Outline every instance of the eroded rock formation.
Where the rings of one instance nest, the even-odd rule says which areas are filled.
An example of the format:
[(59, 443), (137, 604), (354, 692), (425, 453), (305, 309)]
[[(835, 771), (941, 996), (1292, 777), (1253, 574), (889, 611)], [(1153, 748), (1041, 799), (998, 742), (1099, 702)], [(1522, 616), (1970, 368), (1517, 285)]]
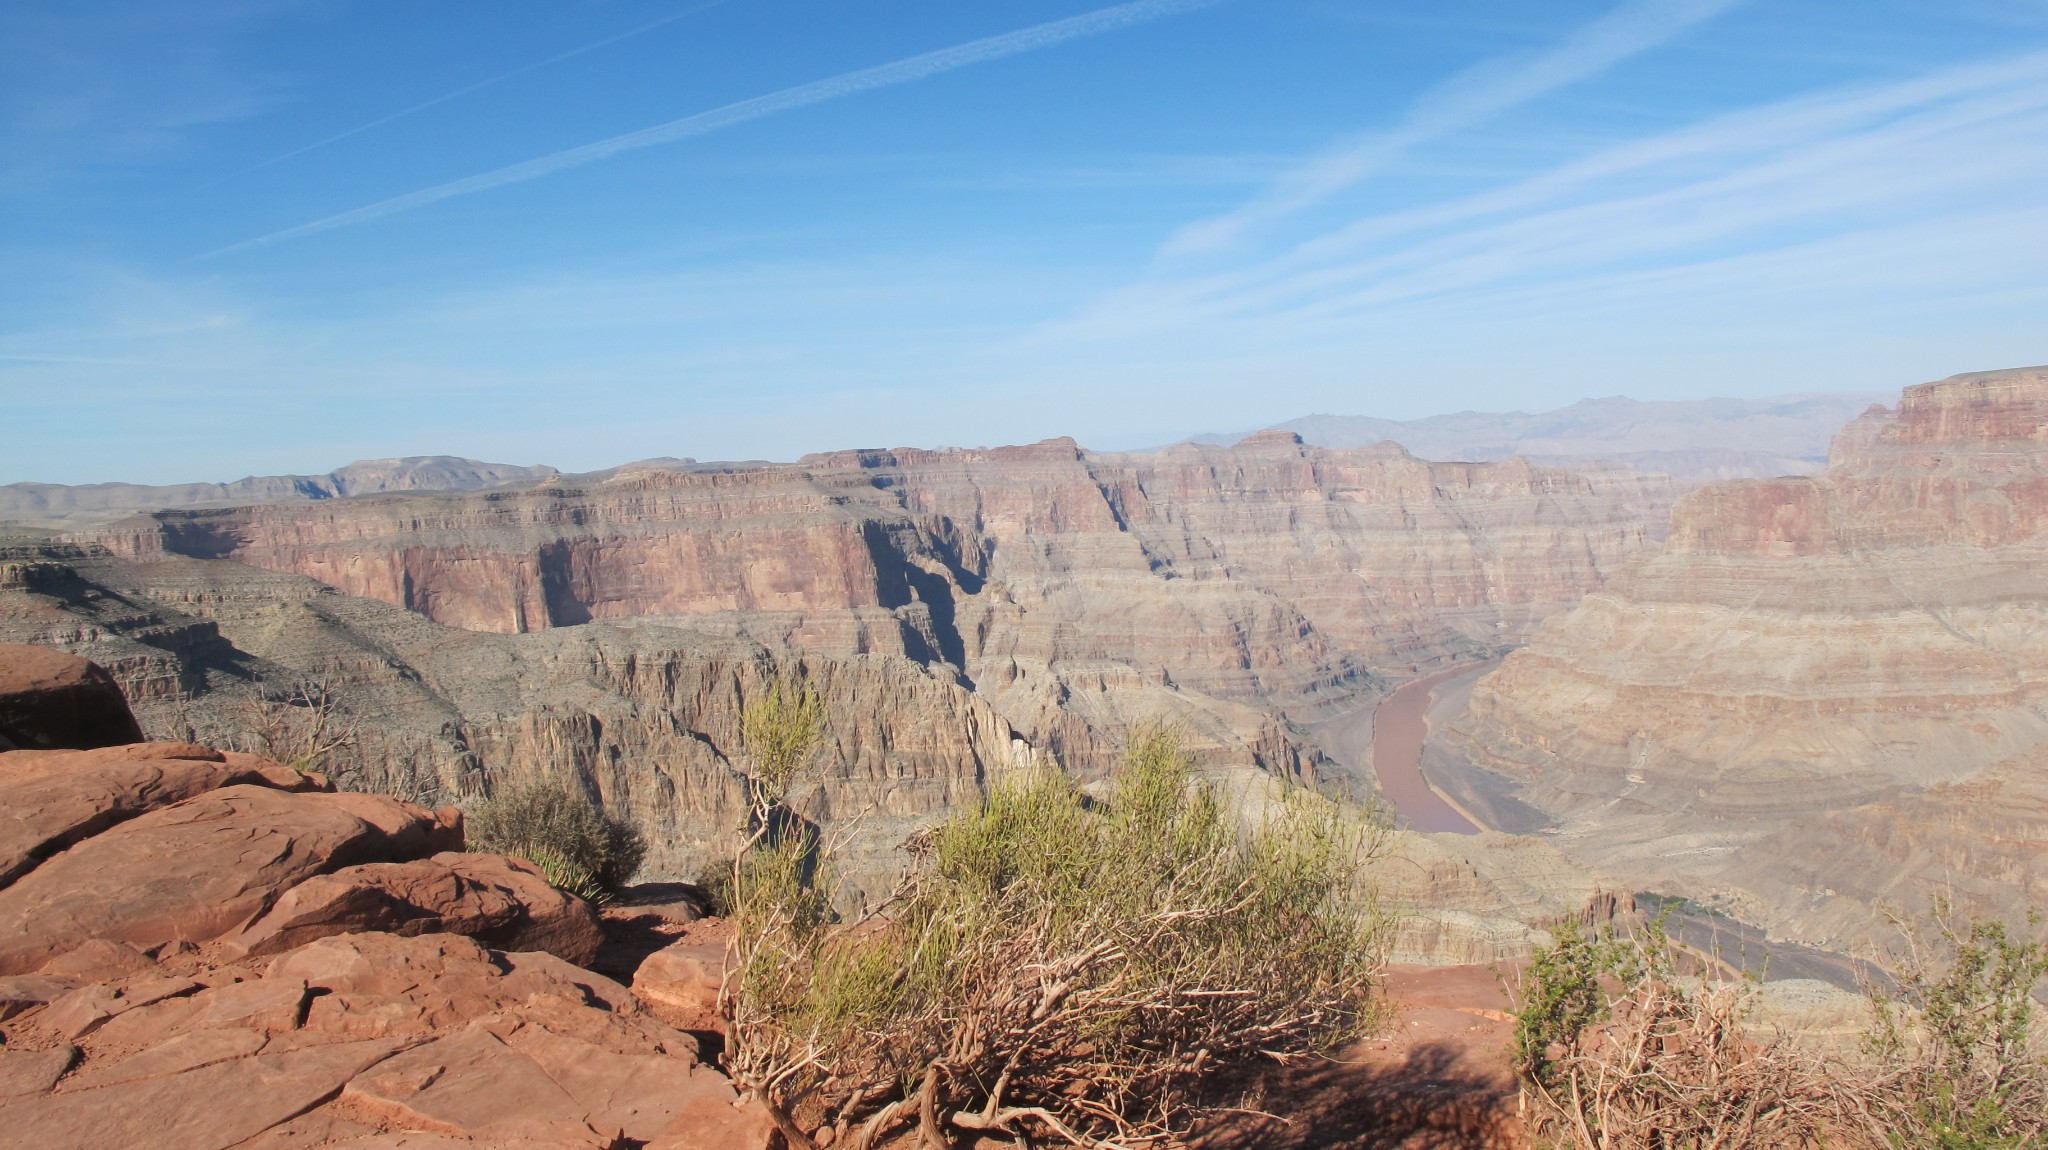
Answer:
[[(220, 1150), (241, 1146), (477, 1146), (766, 1150), (771, 1124), (701, 1057), (699, 1040), (654, 1018), (624, 986), (564, 960), (590, 961), (603, 937), (591, 907), (547, 884), (526, 860), (461, 853), (460, 819), (377, 795), (345, 794), (279, 764), (188, 745), (139, 744), (82, 752), (0, 752), (0, 808), (12, 813), (67, 812), (55, 853), (30, 851), (26, 866), (0, 883), (0, 1141), (55, 1150), (134, 1145)], [(17, 701), (16, 729), (31, 732), (72, 719), (62, 686)]]
[(165, 512), (90, 536), (124, 556), (221, 558), (300, 575), (467, 630), (517, 634), (592, 622), (662, 621), (830, 656), (888, 654), (951, 670), (992, 701), (1021, 735), (1083, 768), (1099, 766), (1101, 736), (1133, 720), (1198, 711), (1207, 735), (1288, 771), (1305, 767), (1272, 717), (1351, 705), (1377, 691), (1378, 675), (1502, 650), (1645, 547), (1671, 495), (1669, 484), (1623, 471), (1565, 472), (1512, 460), (1491, 464), (1430, 464), (1389, 445), (1343, 452), (1310, 448), (1288, 433), (1265, 433), (1232, 448), (1184, 446), (1154, 455), (1095, 455), (1066, 440), (993, 450), (839, 452), (783, 466), (717, 471), (626, 470), (596, 484), (442, 497), (383, 497), (308, 505)]
[[(349, 736), (335, 764), (344, 787), (406, 795), (432, 803), (457, 802), (543, 775), (571, 782), (608, 809), (641, 825), (650, 839), (649, 873), (686, 878), (729, 854), (744, 814), (738, 717), (744, 700), (779, 672), (800, 669), (827, 702), (831, 738), (794, 801), (808, 818), (856, 827), (842, 858), (854, 890), (885, 891), (902, 858), (893, 850), (906, 836), (1037, 754), (988, 703), (960, 685), (951, 673), (889, 656), (774, 655), (751, 641), (656, 625), (589, 625), (514, 637), (445, 628), (397, 607), (339, 594), (306, 578), (226, 562), (171, 558), (145, 564), (62, 551), (34, 561), (51, 576), (34, 589), (0, 592), (0, 636), (67, 645), (115, 661), (117, 676), (140, 693), (137, 709), (152, 731), (164, 737), (249, 747), (292, 758), (303, 751), (314, 709), (290, 694), (290, 684), (321, 681), (335, 704), (332, 733)], [(174, 793), (184, 774), (220, 775), (226, 767), (206, 762), (119, 782), (157, 797)], [(196, 635), (205, 640), (156, 648), (149, 641)], [(177, 694), (153, 694), (152, 686), (179, 683)]]
[(1633, 882), (1715, 899), (1742, 916), (1820, 942), (1844, 942), (1870, 929), (1872, 900), (1914, 905), (1945, 891), (1969, 909), (2020, 910), (2048, 897), (2048, 535), (2048, 368), (1966, 375), (1907, 389), (1896, 409), (1875, 408), (1839, 434), (1825, 475), (1716, 485), (1688, 495), (1674, 508), (1666, 549), (1544, 626), (1492, 676), (1478, 683), (1451, 739), (1486, 771), (1445, 783), (1514, 794), (1554, 818), (1566, 853)]
[(85, 652), (111, 668), (159, 734), (294, 753), (268, 727), (294, 727), (290, 683), (315, 678), (361, 726), (348, 785), (443, 801), (541, 773), (573, 778), (610, 810), (637, 819), (653, 836), (652, 873), (687, 878), (728, 850), (740, 813), (737, 715), (743, 699), (777, 669), (801, 668), (827, 696), (834, 741), (798, 804), (808, 818), (860, 826), (842, 859), (858, 890), (876, 894), (900, 860), (894, 844), (1015, 766), (1043, 755), (1085, 775), (1108, 768), (1133, 724), (1177, 721), (1205, 768), (1318, 780), (1329, 765), (1308, 729), (1317, 718), (1371, 704), (1388, 677), (1504, 649), (1651, 544), (1670, 486), (1620, 470), (1573, 473), (1525, 463), (1425, 463), (1392, 445), (1328, 452), (1270, 432), (1231, 448), (1186, 446), (1153, 455), (1094, 455), (1065, 440), (983, 451), (842, 451), (786, 466), (631, 468), (590, 480), (460, 495), (400, 495), (159, 513), (62, 544), (17, 548), (0, 591), (0, 635)]

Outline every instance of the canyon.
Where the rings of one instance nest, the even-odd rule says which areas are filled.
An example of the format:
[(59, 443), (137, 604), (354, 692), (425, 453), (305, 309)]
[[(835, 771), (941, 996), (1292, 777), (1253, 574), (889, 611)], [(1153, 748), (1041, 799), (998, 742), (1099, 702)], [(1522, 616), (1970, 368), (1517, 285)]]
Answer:
[[(1389, 799), (1413, 829), (1387, 890), (1412, 909), (1396, 951), (1415, 961), (1491, 962), (1528, 952), (1547, 921), (1623, 891), (1684, 898), (1765, 937), (1851, 951), (1881, 933), (1880, 904), (1915, 912), (1940, 893), (1965, 910), (2011, 913), (2041, 902), (2048, 823), (2044, 510), (2048, 508), (2048, 371), (2024, 368), (1924, 384), (1840, 429), (1823, 473), (1694, 485), (1616, 463), (1430, 462), (1393, 443), (1318, 448), (1288, 429), (1146, 453), (1093, 453), (1068, 440), (983, 450), (843, 450), (784, 464), (651, 464), (490, 488), (155, 510), (0, 547), (0, 637), (84, 653), (112, 671), (151, 735), (260, 750), (322, 699), (351, 725), (354, 786), (438, 803), (540, 775), (564, 778), (649, 831), (653, 873), (687, 879), (731, 849), (742, 806), (738, 712), (774, 676), (801, 673), (826, 699), (833, 737), (795, 804), (805, 817), (841, 832), (850, 898), (886, 891), (907, 837), (1017, 768), (1049, 762), (1091, 779), (1115, 763), (1127, 730), (1152, 721), (1179, 725), (1206, 778), (1247, 795), (1281, 777), (1342, 797)], [(1779, 412), (1789, 435), (1819, 408)]]
[(1839, 432), (1823, 475), (1709, 485), (1677, 502), (1664, 548), (1541, 627), (1492, 675), (1475, 684), (1462, 714), (1450, 720), (1432, 779), (1499, 823), (1535, 831), (1594, 873), (1696, 899), (1783, 936), (1843, 948), (1883, 933), (1874, 905), (1917, 915), (1942, 898), (1961, 912), (2020, 914), (2048, 897), (2048, 537), (2048, 368), (1970, 374), (1906, 389), (1896, 408), (1875, 407)]
[(1104, 736), (1138, 720), (1177, 719), (1245, 764), (1304, 778), (1316, 765), (1295, 723), (1377, 698), (1388, 680), (1451, 661), (1498, 654), (1648, 546), (1672, 494), (1668, 482), (1631, 473), (1421, 461), (1392, 445), (1342, 452), (1310, 448), (1288, 433), (1269, 433), (1229, 449), (1187, 446), (1152, 456), (1095, 455), (1067, 440), (979, 451), (869, 451), (810, 456), (794, 465), (717, 471), (625, 470), (596, 483), (466, 495), (390, 496), (315, 504), (163, 511), (71, 537), (142, 564), (183, 556), (289, 573), (465, 631), (523, 635), (589, 624), (660, 625), (834, 658), (889, 656), (943, 671), (1000, 711), (1023, 739), (1085, 772), (1115, 756)]
[[(840, 863), (856, 900), (885, 891), (905, 837), (1020, 765), (1049, 760), (1089, 778), (1115, 762), (1131, 725), (1176, 722), (1209, 778), (1243, 791), (1276, 776), (1358, 793), (1371, 788), (1369, 767), (1331, 760), (1313, 731), (1325, 719), (1368, 712), (1391, 685), (1424, 670), (1497, 655), (1651, 546), (1674, 491), (1666, 481), (1622, 470), (1425, 462), (1392, 445), (1332, 452), (1277, 431), (1231, 448), (1188, 446), (1149, 456), (1090, 454), (1067, 440), (991, 451), (843, 451), (780, 466), (626, 468), (598, 478), (471, 493), (389, 494), (301, 503), (175, 510), (14, 544), (0, 559), (0, 636), (83, 653), (113, 671), (152, 735), (266, 749), (265, 731), (305, 717), (290, 688), (312, 681), (352, 726), (350, 786), (442, 802), (541, 774), (575, 779), (596, 800), (649, 830), (652, 873), (688, 878), (729, 850), (740, 816), (739, 708), (774, 674), (801, 672), (826, 698), (833, 736), (797, 809), (850, 835)], [(1577, 909), (1591, 890), (1551, 851), (1450, 848), (1428, 870), (1449, 914), (1415, 928), (1410, 951), (1496, 957), (1527, 948), (1526, 920)], [(1543, 881), (1500, 879), (1488, 860), (1538, 858)]]

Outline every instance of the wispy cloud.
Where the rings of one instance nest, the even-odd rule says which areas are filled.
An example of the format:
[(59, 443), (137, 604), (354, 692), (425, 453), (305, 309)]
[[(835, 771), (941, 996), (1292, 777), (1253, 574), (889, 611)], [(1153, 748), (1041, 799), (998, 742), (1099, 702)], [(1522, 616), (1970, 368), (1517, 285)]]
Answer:
[(1250, 231), (1314, 205), (1376, 173), (1415, 146), (1501, 114), (1537, 98), (1599, 74), (1625, 60), (1662, 45), (1695, 26), (1739, 4), (1743, 0), (1629, 0), (1547, 50), (1531, 58), (1490, 60), (1455, 76), (1424, 93), (1395, 127), (1354, 137), (1293, 170), (1237, 210), (1185, 227), (1166, 242), (1163, 255), (1184, 256), (1226, 248)]
[(539, 70), (642, 35), (727, 2), (723, 0), (707, 0), (628, 30), (495, 75), (347, 129), (253, 164), (203, 185), (211, 187), (297, 157), (459, 98)]
[(882, 88), (890, 87), (1216, 5), (1223, 0), (1139, 0), (978, 40), (807, 83), (463, 179), (441, 184), (214, 250), (203, 259), (383, 218), (449, 199), (531, 180), (629, 152), (698, 136), (762, 118)]
[[(1949, 226), (1976, 234), (1978, 219), (2010, 219), (2048, 176), (2048, 52), (1974, 63), (1891, 84), (1835, 91), (1726, 115), (1679, 131), (1607, 149), (1511, 185), (1425, 207), (1366, 216), (1280, 251), (1194, 275), (1164, 271), (1110, 295), (1061, 331), (1101, 338), (1228, 323), (1340, 326), (1377, 311), (1511, 292), (1559, 293), (1587, 284), (1624, 282), (1663, 291), (1688, 269), (1718, 268), (1781, 251), (1842, 259), (1860, 235), (1875, 245)], [(1902, 260), (1894, 275), (1925, 274), (1924, 264)]]

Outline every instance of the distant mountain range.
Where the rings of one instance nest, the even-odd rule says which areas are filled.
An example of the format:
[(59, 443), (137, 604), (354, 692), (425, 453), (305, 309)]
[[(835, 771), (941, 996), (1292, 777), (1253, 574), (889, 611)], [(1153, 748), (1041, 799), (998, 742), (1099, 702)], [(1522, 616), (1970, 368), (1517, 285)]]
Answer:
[[(1517, 454), (1540, 462), (1562, 464), (1603, 461), (1668, 475), (1688, 486), (1728, 479), (1816, 473), (1823, 467), (1832, 435), (1872, 405), (1893, 398), (1885, 393), (1852, 392), (1751, 399), (1718, 398), (1689, 401), (1642, 401), (1619, 396), (1584, 400), (1550, 412), (1464, 412), (1401, 422), (1363, 416), (1311, 415), (1276, 425), (1314, 445), (1332, 448), (1358, 447), (1391, 440), (1419, 457), (1434, 460), (1493, 461)], [(1188, 442), (1230, 445), (1251, 432), (1198, 435)]]
[[(1882, 393), (1832, 393), (1745, 400), (1645, 401), (1616, 397), (1584, 400), (1551, 412), (1459, 413), (1402, 421), (1363, 416), (1311, 415), (1277, 425), (1315, 446), (1342, 449), (1394, 441), (1422, 459), (1492, 461), (1518, 455), (1549, 464), (1613, 463), (1670, 476), (1687, 487), (1727, 479), (1815, 473), (1823, 467), (1832, 434), (1886, 395)], [(499, 464), (448, 455), (359, 461), (319, 475), (254, 476), (226, 483), (64, 485), (29, 482), (0, 485), (0, 522), (55, 530), (102, 523), (144, 511), (193, 506), (304, 502), (390, 492), (459, 492), (537, 484), (561, 474), (554, 467)], [(562, 478), (577, 483), (597, 482), (628, 469), (713, 470), (766, 466), (763, 462), (700, 464), (694, 459), (660, 458)], [(1185, 442), (1232, 445), (1253, 432), (1196, 435)]]
[(175, 507), (311, 501), (395, 491), (469, 491), (545, 480), (557, 474), (555, 467), (497, 464), (447, 455), (358, 461), (321, 475), (256, 476), (225, 483), (193, 483), (157, 486), (122, 483), (67, 485), (26, 482), (0, 486), (0, 520), (36, 526), (67, 526), (116, 518), (142, 511)]

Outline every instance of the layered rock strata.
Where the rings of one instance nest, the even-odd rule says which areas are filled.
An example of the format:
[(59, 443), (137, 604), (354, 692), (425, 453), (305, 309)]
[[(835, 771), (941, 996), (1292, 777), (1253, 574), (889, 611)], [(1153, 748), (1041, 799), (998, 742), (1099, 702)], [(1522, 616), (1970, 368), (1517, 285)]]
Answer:
[(1709, 898), (1742, 917), (1818, 942), (1841, 943), (1868, 933), (1874, 899), (1914, 910), (1944, 892), (1971, 910), (2018, 911), (2048, 898), (2048, 553), (2048, 368), (1967, 375), (1907, 389), (1896, 409), (1875, 408), (1839, 434), (1823, 476), (1712, 485), (1676, 505), (1665, 550), (1536, 631), (1527, 646), (1476, 687), (1449, 740), (1486, 771), (1444, 783), (1507, 791), (1553, 818), (1565, 852), (1629, 882)]
[[(138, 702), (146, 726), (161, 736), (297, 755), (316, 716), (293, 684), (328, 694), (330, 735), (346, 736), (333, 765), (340, 785), (445, 804), (541, 777), (561, 779), (643, 828), (650, 841), (648, 873), (685, 879), (731, 853), (745, 810), (739, 716), (745, 700), (786, 670), (803, 673), (827, 703), (830, 737), (793, 800), (807, 818), (849, 831), (841, 861), (853, 896), (884, 893), (903, 859), (894, 848), (915, 829), (981, 793), (989, 781), (1035, 758), (1004, 718), (945, 672), (892, 656), (774, 655), (752, 642), (656, 625), (593, 625), (520, 636), (455, 631), (393, 606), (337, 594), (306, 578), (226, 562), (170, 558), (147, 564), (63, 552), (36, 562), (64, 572), (35, 591), (0, 592), (0, 636), (48, 642), (54, 635), (81, 653), (119, 657), (138, 687), (167, 680), (188, 685), (181, 694)], [(151, 648), (150, 638), (201, 632), (208, 642)]]
[(989, 698), (1023, 737), (1085, 770), (1103, 765), (1102, 738), (1135, 719), (1183, 716), (1277, 770), (1303, 771), (1275, 714), (1297, 717), (1353, 706), (1380, 690), (1381, 675), (1501, 651), (1647, 547), (1672, 493), (1668, 483), (1622, 471), (1567, 472), (1523, 463), (1445, 464), (1417, 460), (1391, 444), (1343, 452), (1310, 448), (1288, 433), (1262, 433), (1233, 448), (1183, 446), (1154, 455), (1095, 455), (1066, 440), (978, 451), (860, 451), (811, 456), (797, 464), (718, 471), (624, 471), (601, 483), (460, 496), (371, 498), (310, 505), (165, 512), (89, 536), (124, 556), (221, 558), (300, 575), (467, 630), (517, 634), (593, 622), (660, 621), (828, 656), (891, 655), (948, 670)]

